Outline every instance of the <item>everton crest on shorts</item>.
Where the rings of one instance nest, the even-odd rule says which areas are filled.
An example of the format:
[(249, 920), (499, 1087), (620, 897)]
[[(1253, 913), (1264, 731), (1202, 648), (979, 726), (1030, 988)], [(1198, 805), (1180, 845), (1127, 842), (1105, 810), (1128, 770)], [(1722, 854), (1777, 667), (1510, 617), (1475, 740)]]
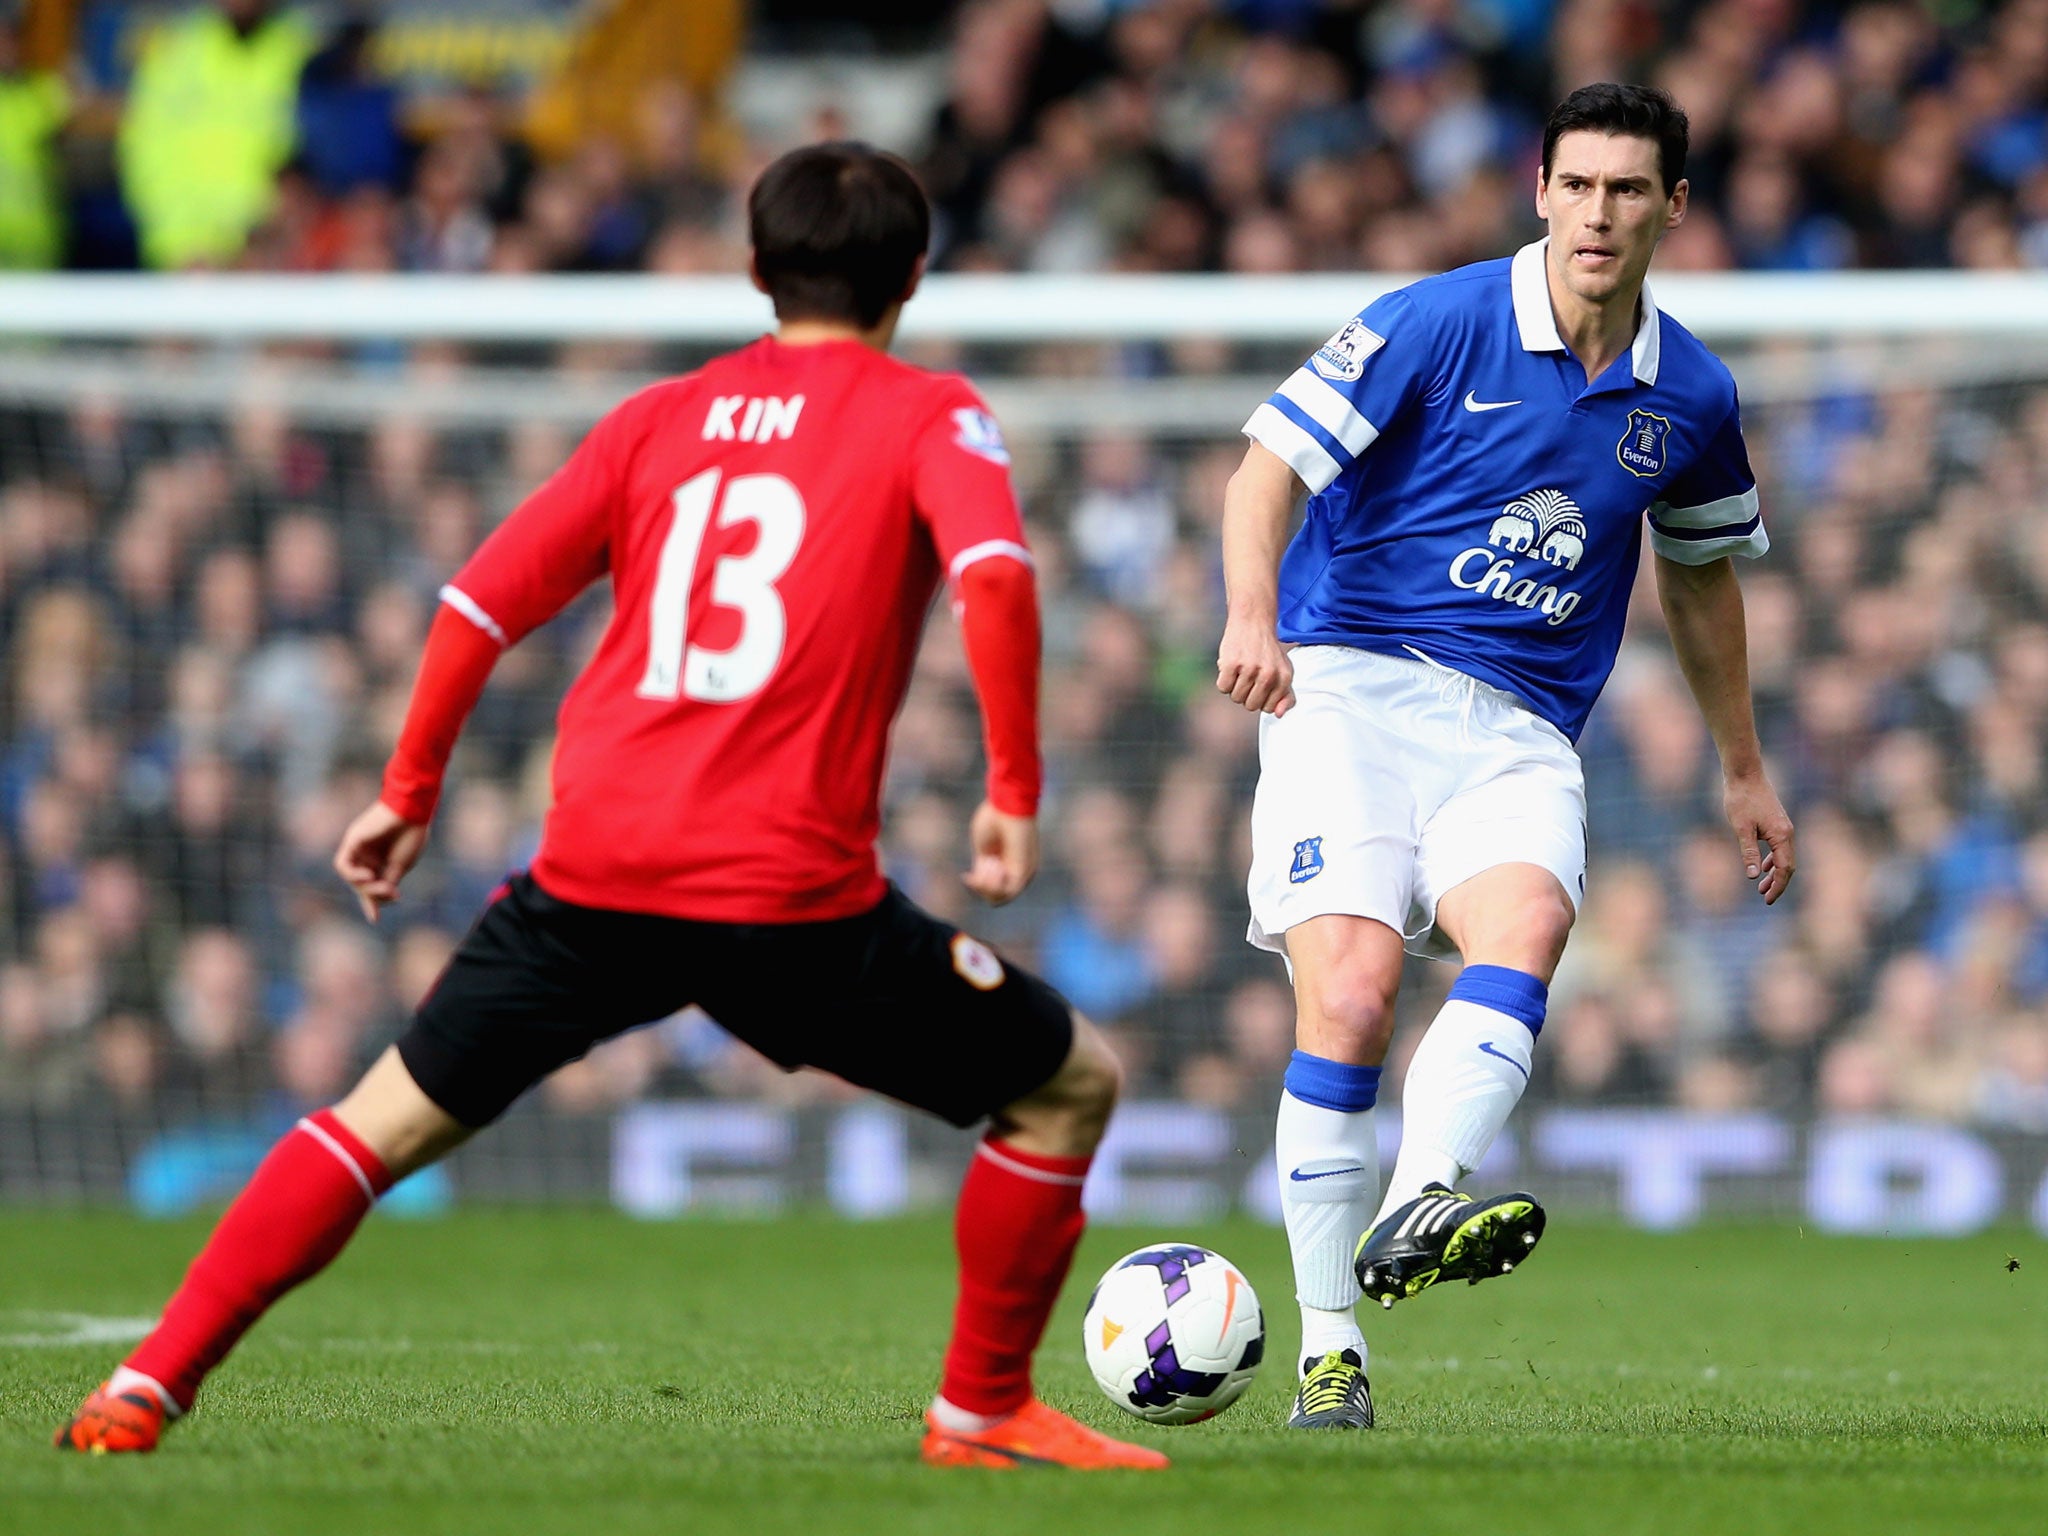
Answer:
[(1322, 838), (1318, 836), (1305, 839), (1295, 844), (1293, 862), (1289, 872), (1290, 883), (1300, 884), (1313, 878), (1324, 869), (1324, 860), (1321, 852)]

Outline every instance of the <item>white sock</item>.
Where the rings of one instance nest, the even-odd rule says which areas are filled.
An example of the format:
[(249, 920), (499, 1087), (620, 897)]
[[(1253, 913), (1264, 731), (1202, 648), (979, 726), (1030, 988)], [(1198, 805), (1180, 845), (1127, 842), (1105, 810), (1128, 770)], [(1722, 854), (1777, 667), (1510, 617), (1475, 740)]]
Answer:
[(1279, 1189), (1303, 1320), (1303, 1355), (1316, 1355), (1352, 1347), (1365, 1357), (1365, 1344), (1353, 1311), (1360, 1293), (1352, 1268), (1354, 1250), (1365, 1229), (1379, 1185), (1379, 1162), (1373, 1111), (1370, 1107), (1349, 1112), (1320, 1107), (1287, 1092), (1282, 1093), (1275, 1131)]
[(123, 1364), (115, 1369), (108, 1381), (108, 1391), (116, 1396), (138, 1390), (145, 1391), (156, 1399), (170, 1419), (182, 1418), (183, 1410), (164, 1386), (154, 1379)]
[(931, 1408), (931, 1416), (940, 1428), (959, 1434), (979, 1433), (996, 1425), (1013, 1416), (1012, 1414), (987, 1415), (976, 1413), (953, 1404), (941, 1395), (934, 1398)]
[(1365, 1363), (1368, 1354), (1354, 1306), (1338, 1310), (1328, 1310), (1304, 1305), (1299, 1308), (1302, 1321), (1302, 1343), (1300, 1353), (1304, 1362), (1318, 1360), (1324, 1355), (1349, 1349), (1357, 1352), (1361, 1366)]
[(1455, 988), (1415, 1053), (1402, 1086), (1402, 1144), (1375, 1223), (1417, 1196), (1432, 1181), (1453, 1187), (1481, 1162), (1527, 1086), (1535, 1036), (1529, 1026), (1510, 1014), (1456, 995)]

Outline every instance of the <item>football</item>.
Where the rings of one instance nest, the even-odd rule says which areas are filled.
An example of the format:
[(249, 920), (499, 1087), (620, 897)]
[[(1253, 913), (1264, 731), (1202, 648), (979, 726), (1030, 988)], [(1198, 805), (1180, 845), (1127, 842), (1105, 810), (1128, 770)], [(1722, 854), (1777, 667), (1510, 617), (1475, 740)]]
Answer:
[(1195, 1245), (1166, 1242), (1137, 1250), (1114, 1263), (1096, 1286), (1083, 1323), (1086, 1360), (1104, 1394), (1127, 1411), (1154, 1424), (1191, 1424), (1214, 1416), (1235, 1401), (1250, 1384), (1264, 1355), (1265, 1335), (1262, 1311), (1254, 1290), (1238, 1268), (1217, 1253)]

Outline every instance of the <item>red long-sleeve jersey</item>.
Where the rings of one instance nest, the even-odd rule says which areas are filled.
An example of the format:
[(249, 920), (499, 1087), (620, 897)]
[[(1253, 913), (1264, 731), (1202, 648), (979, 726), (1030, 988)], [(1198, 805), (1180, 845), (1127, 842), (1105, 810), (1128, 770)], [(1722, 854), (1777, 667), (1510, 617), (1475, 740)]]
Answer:
[(496, 655), (609, 574), (616, 612), (600, 646), (563, 701), (553, 768), (554, 798), (532, 873), (545, 890), (576, 904), (723, 922), (791, 922), (849, 916), (879, 901), (883, 887), (875, 847), (886, 736), (906, 690), (922, 624), (942, 576), (954, 581), (985, 721), (992, 802), (1011, 815), (1035, 813), (1040, 781), (1036, 724), (1039, 635), (1030, 564), (999, 430), (964, 379), (919, 370), (853, 340), (792, 347), (770, 337), (631, 398), (600, 421), (568, 463), (508, 518), (448, 585), (383, 799), (411, 820), (430, 816), (450, 746)]

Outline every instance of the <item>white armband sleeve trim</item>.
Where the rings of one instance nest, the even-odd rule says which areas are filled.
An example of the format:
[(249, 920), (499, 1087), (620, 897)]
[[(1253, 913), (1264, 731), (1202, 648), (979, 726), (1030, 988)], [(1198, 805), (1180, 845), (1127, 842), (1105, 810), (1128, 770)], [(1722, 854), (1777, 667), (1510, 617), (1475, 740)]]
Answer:
[(956, 581), (969, 566), (988, 558), (1002, 556), (1018, 560), (1028, 568), (1035, 569), (1035, 561), (1029, 549), (1015, 541), (997, 539), (983, 541), (961, 550), (949, 564), (948, 580)]
[(1679, 564), (1704, 565), (1733, 554), (1753, 559), (1767, 553), (1770, 546), (1767, 534), (1759, 521), (1752, 527), (1732, 533), (1725, 537), (1700, 539), (1679, 539), (1663, 533), (1653, 524), (1650, 531), (1652, 549), (1658, 555)]
[(1652, 523), (1666, 529), (1712, 529), (1746, 525), (1759, 514), (1760, 503), (1757, 489), (1752, 487), (1737, 495), (1690, 507), (1674, 507), (1660, 502), (1650, 509)]
[(1350, 400), (1311, 370), (1304, 368), (1298, 370), (1283, 383), (1278, 392), (1297, 406), (1341, 444), (1354, 459), (1365, 451), (1379, 436), (1379, 430), (1354, 407)]
[(439, 598), (492, 638), (502, 647), (511, 645), (506, 632), (473, 598), (452, 584), (446, 584), (440, 589)]
[(1311, 492), (1320, 492), (1334, 482), (1343, 468), (1315, 438), (1269, 403), (1261, 403), (1242, 429), (1245, 436), (1259, 443), (1287, 463)]

